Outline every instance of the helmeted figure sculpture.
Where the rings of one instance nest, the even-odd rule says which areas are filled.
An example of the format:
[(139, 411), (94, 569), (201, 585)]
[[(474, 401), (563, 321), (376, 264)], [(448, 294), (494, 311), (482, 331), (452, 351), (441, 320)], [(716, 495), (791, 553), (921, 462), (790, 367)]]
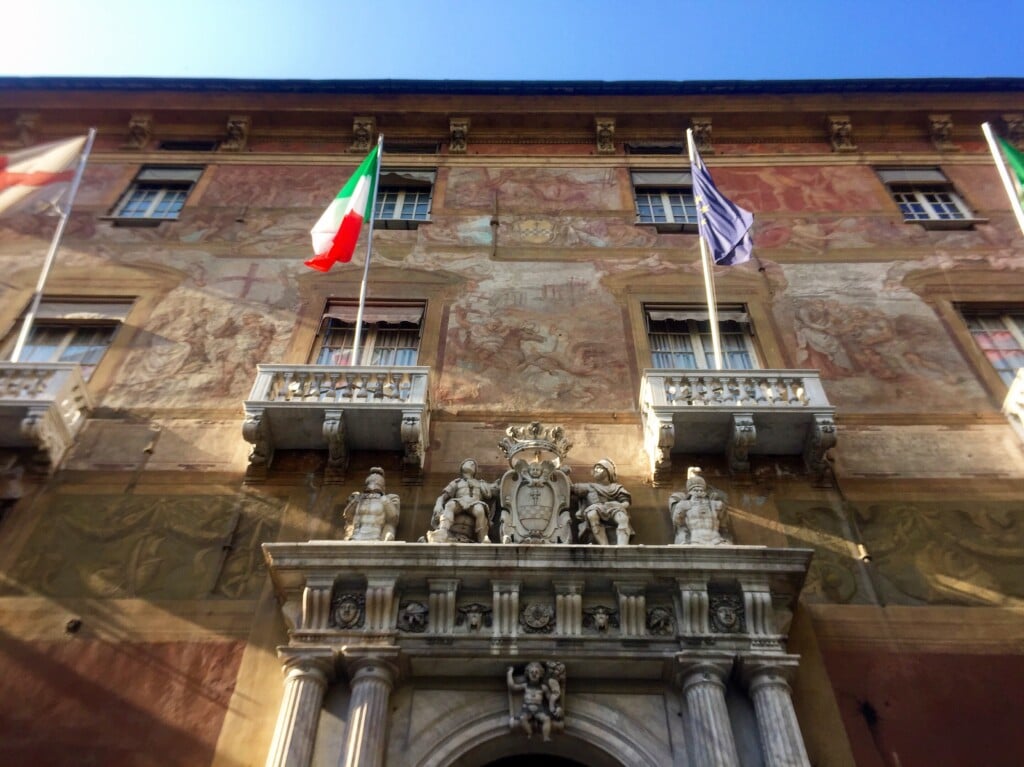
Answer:
[(593, 467), (594, 482), (576, 483), (571, 486), (571, 493), (580, 500), (575, 517), (580, 520), (579, 529), (580, 543), (589, 540), (598, 545), (609, 545), (608, 533), (605, 524), (615, 525), (616, 545), (628, 545), (630, 537), (634, 532), (630, 524), (628, 509), (632, 499), (630, 493), (620, 484), (616, 482), (617, 474), (615, 465), (610, 459), (602, 458)]
[(730, 543), (723, 530), (725, 504), (717, 492), (709, 495), (707, 483), (701, 474), (700, 467), (689, 467), (687, 475), (686, 491), (673, 493), (670, 497), (669, 504), (670, 515), (676, 531), (674, 543), (680, 545), (721, 545)]
[(460, 466), (460, 476), (449, 483), (437, 499), (434, 508), (430, 531), (426, 535), (426, 540), (433, 543), (450, 542), (490, 542), (488, 532), (493, 516), (492, 500), (496, 494), (498, 485), (477, 478), (477, 462), (472, 459), (465, 459)]
[(396, 494), (387, 494), (383, 469), (374, 466), (366, 478), (363, 491), (351, 493), (342, 516), (346, 527), (345, 540), (356, 541), (391, 541), (395, 539), (400, 513), (400, 500)]

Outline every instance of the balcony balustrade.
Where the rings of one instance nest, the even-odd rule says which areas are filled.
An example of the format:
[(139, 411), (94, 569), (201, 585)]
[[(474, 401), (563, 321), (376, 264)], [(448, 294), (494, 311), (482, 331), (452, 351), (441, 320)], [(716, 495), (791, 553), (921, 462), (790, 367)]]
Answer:
[(779, 455), (802, 455), (809, 470), (817, 474), (824, 470), (824, 454), (836, 441), (833, 407), (829, 404), (817, 372), (809, 370), (762, 370), (720, 371), (648, 369), (643, 372), (640, 401), (644, 422), (646, 450), (651, 460), (653, 478), (656, 484), (668, 478), (673, 454), (726, 452), (732, 472), (748, 471), (750, 454)]
[(77, 363), (24, 363), (0, 362), (0, 448), (35, 448), (34, 463), (36, 469), (48, 472), (56, 468), (86, 421), (86, 414), (93, 404)]
[(277, 449), (326, 449), (328, 454), (326, 481), (342, 480), (351, 450), (403, 451), (403, 481), (416, 482), (421, 475), (428, 420), (428, 367), (352, 367), (268, 364), (258, 366), (255, 382), (245, 404), (244, 438), (253, 444), (247, 476), (251, 479), (264, 478)]

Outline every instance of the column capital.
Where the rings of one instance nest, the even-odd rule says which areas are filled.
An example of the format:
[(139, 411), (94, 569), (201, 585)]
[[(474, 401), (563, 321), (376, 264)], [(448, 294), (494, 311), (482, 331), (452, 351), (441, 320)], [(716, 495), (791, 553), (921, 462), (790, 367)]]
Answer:
[(372, 679), (376, 679), (385, 683), (389, 689), (393, 687), (400, 675), (400, 650), (396, 647), (344, 647), (341, 652), (341, 658), (351, 684)]
[(727, 652), (715, 652), (695, 653), (685, 652), (675, 655), (677, 684), (684, 690), (692, 684), (703, 682), (711, 682), (719, 684), (724, 688), (725, 682), (732, 671), (735, 661), (735, 656)]
[(738, 656), (737, 661), (740, 681), (752, 691), (767, 685), (783, 685), (788, 689), (796, 674), (799, 664), (799, 656), (793, 655), (764, 653), (760, 654), (751, 653)]
[(308, 677), (325, 687), (335, 679), (336, 655), (334, 650), (328, 647), (307, 647), (281, 646), (277, 648), (278, 656), (282, 663), (282, 670), (287, 678)]

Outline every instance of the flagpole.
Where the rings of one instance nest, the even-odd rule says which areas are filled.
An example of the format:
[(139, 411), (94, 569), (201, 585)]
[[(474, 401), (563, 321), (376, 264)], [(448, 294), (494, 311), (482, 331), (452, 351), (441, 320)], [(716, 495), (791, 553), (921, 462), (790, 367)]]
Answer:
[[(709, 319), (716, 370), (724, 370), (723, 358), (717, 314), (717, 303), (715, 293), (713, 272), (706, 242), (703, 233), (703, 217), (698, 204), (697, 209), (699, 232), (698, 232)], [(691, 169), (695, 166), (695, 147), (691, 129), (687, 129), (686, 133), (687, 137), (688, 151)]]
[(24, 346), (28, 338), (43, 295), (44, 288), (56, 256), (87, 161), (96, 133), (96, 128), (90, 128), (87, 139), (79, 159), (78, 166), (67, 194), (66, 205), (63, 209), (40, 274), (29, 310), (26, 314), (11, 357), (11, 362), (18, 362)]
[(989, 123), (985, 122), (981, 126), (1005, 189), (1010, 200), (1019, 226), (1024, 234), (1024, 213), (1019, 196), (1007, 169)]
[(383, 150), (383, 135), (381, 132), (378, 137), (376, 170), (373, 185), (370, 191), (371, 198), (369, 228), (367, 239), (367, 249), (361, 286), (357, 313), (351, 365), (358, 365), (360, 361), (362, 326), (365, 305), (373, 237), (376, 208), (376, 203)]

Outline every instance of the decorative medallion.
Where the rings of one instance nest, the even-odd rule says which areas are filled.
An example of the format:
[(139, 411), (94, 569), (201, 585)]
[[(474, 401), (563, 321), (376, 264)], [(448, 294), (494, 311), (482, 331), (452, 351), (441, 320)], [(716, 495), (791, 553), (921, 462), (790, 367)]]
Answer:
[(413, 633), (421, 633), (426, 630), (429, 610), (426, 604), (416, 601), (411, 601), (400, 606), (397, 623), (398, 630)]
[(716, 633), (742, 633), (745, 629), (743, 600), (739, 595), (728, 593), (710, 593), (709, 598), (709, 613), (711, 630)]
[(330, 618), (331, 624), (341, 629), (353, 629), (363, 627), (365, 598), (362, 594), (346, 593), (335, 596), (332, 600)]
[(524, 607), (520, 616), (520, 622), (527, 633), (549, 633), (555, 628), (555, 612), (551, 606), (538, 603), (532, 603)]
[(618, 628), (619, 624), (618, 612), (610, 607), (600, 606), (595, 607), (584, 610), (583, 627), (601, 633), (607, 633), (609, 627)]
[(675, 632), (675, 628), (673, 614), (671, 609), (666, 607), (654, 607), (647, 612), (646, 626), (649, 633), (654, 636), (672, 636)]
[(471, 603), (458, 608), (458, 615), (456, 619), (456, 625), (460, 626), (465, 625), (468, 631), (473, 632), (477, 632), (483, 627), (490, 628), (492, 625), (492, 610), (489, 606), (479, 603)]

